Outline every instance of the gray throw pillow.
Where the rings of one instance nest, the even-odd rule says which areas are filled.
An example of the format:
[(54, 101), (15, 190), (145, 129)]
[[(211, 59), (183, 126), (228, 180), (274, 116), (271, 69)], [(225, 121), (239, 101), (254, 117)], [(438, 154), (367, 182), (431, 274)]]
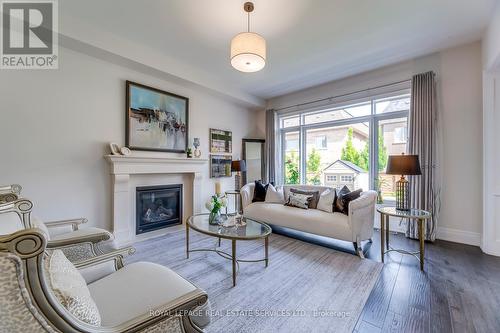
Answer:
[(309, 190), (302, 190), (294, 188), (291, 188), (290, 191), (292, 193), (300, 194), (304, 195), (311, 196), (311, 200), (309, 202), (308, 208), (313, 209), (317, 209), (318, 202), (320, 197), (320, 195), (319, 191)]

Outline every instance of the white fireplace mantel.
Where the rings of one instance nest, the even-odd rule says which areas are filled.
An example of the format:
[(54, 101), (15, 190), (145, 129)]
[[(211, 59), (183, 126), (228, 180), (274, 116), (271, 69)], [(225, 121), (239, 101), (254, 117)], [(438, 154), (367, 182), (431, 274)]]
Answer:
[(136, 240), (135, 229), (135, 215), (132, 213), (133, 209), (130, 204), (131, 192), (136, 190), (131, 187), (130, 178), (136, 175), (153, 175), (164, 174), (191, 175), (192, 193), (192, 205), (193, 213), (197, 213), (201, 212), (201, 200), (200, 196), (201, 192), (203, 169), (206, 168), (207, 159), (154, 156), (134, 156), (106, 155), (105, 158), (110, 165), (110, 172), (112, 180), (112, 194), (113, 210), (112, 223), (115, 240), (118, 245), (122, 245), (134, 242)]

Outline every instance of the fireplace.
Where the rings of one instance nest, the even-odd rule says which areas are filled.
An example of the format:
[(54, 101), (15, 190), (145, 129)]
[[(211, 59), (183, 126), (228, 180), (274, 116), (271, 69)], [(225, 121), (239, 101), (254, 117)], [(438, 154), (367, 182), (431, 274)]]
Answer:
[(136, 187), (136, 234), (139, 234), (155, 230), (182, 223), (182, 183), (175, 185), (156, 186)]

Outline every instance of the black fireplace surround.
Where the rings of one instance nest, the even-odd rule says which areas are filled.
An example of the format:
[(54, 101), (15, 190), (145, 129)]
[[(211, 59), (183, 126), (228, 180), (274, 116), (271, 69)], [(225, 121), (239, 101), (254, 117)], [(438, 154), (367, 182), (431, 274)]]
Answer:
[(182, 207), (183, 189), (181, 183), (176, 185), (168, 185), (136, 187), (136, 234), (140, 234), (151, 231), (182, 223)]

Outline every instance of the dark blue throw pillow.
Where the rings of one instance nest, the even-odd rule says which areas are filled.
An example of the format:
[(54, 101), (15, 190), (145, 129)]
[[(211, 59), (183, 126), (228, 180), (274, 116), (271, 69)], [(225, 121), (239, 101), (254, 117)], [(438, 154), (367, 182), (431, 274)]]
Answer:
[(252, 201), (253, 202), (264, 202), (269, 184), (265, 184), (265, 186), (260, 180), (256, 180), (255, 183), (254, 195)]

